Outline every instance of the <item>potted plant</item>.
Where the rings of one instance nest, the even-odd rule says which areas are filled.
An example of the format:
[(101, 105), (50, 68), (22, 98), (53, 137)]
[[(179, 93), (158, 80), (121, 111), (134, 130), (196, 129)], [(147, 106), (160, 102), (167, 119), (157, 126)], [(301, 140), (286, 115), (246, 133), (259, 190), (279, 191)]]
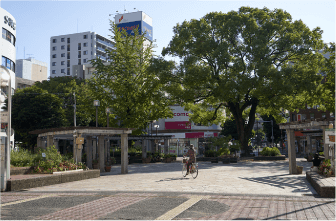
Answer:
[(105, 172), (110, 172), (111, 170), (111, 162), (110, 161), (106, 161), (105, 166)]
[(92, 162), (92, 168), (95, 169), (99, 169), (98, 160), (99, 159), (94, 159)]
[(147, 158), (142, 158), (142, 162), (145, 163), (150, 163), (152, 158), (151, 154), (147, 154)]

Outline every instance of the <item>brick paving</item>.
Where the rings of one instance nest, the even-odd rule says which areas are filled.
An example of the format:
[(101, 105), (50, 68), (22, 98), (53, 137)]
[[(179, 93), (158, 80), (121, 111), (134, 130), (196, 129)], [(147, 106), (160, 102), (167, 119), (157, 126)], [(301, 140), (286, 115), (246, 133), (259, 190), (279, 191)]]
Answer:
[[(55, 204), (56, 208), (47, 208), (31, 219), (35, 220), (80, 220), (111, 219), (114, 212), (127, 211), (141, 204), (163, 202), (158, 206), (174, 208), (164, 212), (148, 210), (155, 219), (161, 217), (165, 214), (170, 214), (169, 219), (179, 219), (179, 216), (173, 217), (174, 215), (184, 211), (183, 220), (222, 220), (245, 219), (268, 220), (335, 220), (335, 198), (318, 198), (316, 193), (305, 179), (305, 175), (288, 175), (288, 162), (263, 162), (253, 163), (249, 162), (230, 165), (203, 163), (199, 164), (201, 169), (199, 175), (196, 179), (182, 177), (180, 169), (180, 163), (147, 165), (129, 165), (130, 174), (120, 175), (115, 171), (98, 178), (29, 189), (23, 192), (7, 192), (1, 193), (1, 214), (6, 218), (15, 219), (15, 206), (34, 205), (34, 201), (20, 202), (26, 200), (53, 194), (43, 200), (50, 200), (49, 206), (53, 205), (53, 200), (58, 200)], [(80, 198), (85, 196), (98, 196), (76, 204), (70, 202), (68, 207), (59, 206), (68, 197)], [(208, 205), (207, 211), (195, 211), (192, 206), (187, 208), (182, 206), (181, 199), (188, 201), (195, 206)], [(297, 164), (305, 164), (307, 169), (311, 166), (305, 162), (300, 162)], [(165, 201), (175, 202), (175, 204), (165, 205)], [(6, 206), (6, 203), (18, 202), (18, 204), (13, 204)], [(44, 202), (40, 198), (35, 201)], [(191, 203), (192, 199), (199, 199)], [(127, 215), (132, 218), (132, 213)]]

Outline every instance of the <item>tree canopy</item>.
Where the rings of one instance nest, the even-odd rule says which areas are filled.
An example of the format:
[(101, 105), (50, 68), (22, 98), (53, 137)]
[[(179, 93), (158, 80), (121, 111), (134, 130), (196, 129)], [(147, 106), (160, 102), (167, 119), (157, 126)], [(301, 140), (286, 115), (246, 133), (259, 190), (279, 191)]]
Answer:
[[(53, 94), (49, 94), (46, 90), (33, 86), (33, 87), (21, 89), (17, 90), (15, 94), (12, 97), (12, 126), (15, 131), (15, 137), (16, 141), (23, 142), (23, 146), (29, 148), (33, 148), (36, 143), (37, 135), (30, 135), (29, 132), (38, 129), (60, 127), (64, 125), (65, 117), (65, 112), (62, 108), (62, 99), (57, 96)], [(7, 109), (8, 100), (6, 98), (6, 105), (4, 109)]]
[[(88, 82), (92, 96), (92, 100), (87, 99), (90, 103), (96, 100), (100, 100), (99, 115), (99, 122), (106, 126), (106, 114), (105, 109), (108, 107), (112, 109), (110, 117), (110, 126), (118, 127), (117, 122), (122, 119), (120, 127), (137, 128), (133, 133), (138, 134), (143, 133), (142, 129), (145, 129), (151, 121), (161, 118), (172, 117), (172, 112), (168, 106), (172, 104), (162, 89), (163, 85), (157, 75), (167, 69), (161, 70), (157, 64), (160, 60), (153, 58), (152, 53), (152, 43), (146, 39), (144, 34), (140, 35), (136, 28), (133, 35), (129, 35), (126, 30), (118, 31), (117, 25), (111, 22), (112, 39), (115, 47), (110, 50), (105, 50), (110, 62), (105, 63), (99, 58), (92, 60), (92, 64), (96, 68), (92, 78)], [(172, 63), (163, 61), (160, 64), (164, 63), (169, 70), (173, 68)], [(91, 107), (90, 111), (94, 113), (95, 109)]]
[[(180, 100), (187, 109), (192, 111), (191, 121), (204, 123), (217, 121), (221, 119), (222, 111), (225, 108), (231, 112), (235, 120), (240, 142), (248, 153), (248, 143), (255, 119), (256, 107), (262, 108), (265, 113), (275, 116), (284, 108), (291, 110), (303, 107), (306, 102), (306, 96), (299, 96), (304, 94), (308, 96), (315, 92), (317, 86), (321, 81), (321, 76), (317, 74), (323, 62), (323, 56), (318, 51), (324, 46), (321, 39), (322, 31), (319, 27), (311, 30), (300, 20), (294, 21), (289, 13), (280, 9), (270, 10), (266, 8), (261, 9), (246, 7), (242, 7), (237, 11), (231, 11), (227, 13), (213, 12), (207, 14), (199, 20), (195, 19), (178, 24), (173, 29), (174, 35), (167, 48), (163, 48), (162, 55), (178, 56), (181, 60), (179, 67), (169, 76), (170, 80), (167, 90), (170, 94)], [(249, 123), (245, 124), (243, 113), (249, 107)]]

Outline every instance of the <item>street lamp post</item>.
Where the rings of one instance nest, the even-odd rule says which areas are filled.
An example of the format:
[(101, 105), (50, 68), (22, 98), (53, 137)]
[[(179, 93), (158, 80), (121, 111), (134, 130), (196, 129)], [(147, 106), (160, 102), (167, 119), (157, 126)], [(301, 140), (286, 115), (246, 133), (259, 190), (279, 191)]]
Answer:
[(109, 127), (109, 114), (111, 113), (111, 109), (107, 107), (106, 109), (107, 117), (107, 127)]
[(100, 106), (100, 101), (98, 100), (94, 100), (94, 103), (93, 104), (96, 108), (96, 127), (98, 127), (98, 106)]
[[(3, 157), (5, 158), (4, 167), (5, 165), (5, 170), (1, 170), (1, 185), (1, 189), (4, 190), (6, 189), (7, 180), (11, 179), (10, 178), (10, 147), (11, 127), (11, 112), (12, 94), (11, 81), (11, 77), (10, 73), (6, 67), (2, 65), (1, 64), (0, 69), (4, 70), (8, 75), (8, 80), (7, 77), (2, 70), (0, 74), (1, 79), (0, 80), (0, 84), (6, 86), (8, 83), (8, 96), (7, 94), (8, 102), (8, 111), (7, 115), (8, 117), (7, 136), (6, 145), (7, 147), (5, 152), (5, 156), (1, 156), (1, 162)], [(2, 150), (0, 154), (3, 153)], [(5, 172), (5, 174), (2, 173), (3, 172)]]

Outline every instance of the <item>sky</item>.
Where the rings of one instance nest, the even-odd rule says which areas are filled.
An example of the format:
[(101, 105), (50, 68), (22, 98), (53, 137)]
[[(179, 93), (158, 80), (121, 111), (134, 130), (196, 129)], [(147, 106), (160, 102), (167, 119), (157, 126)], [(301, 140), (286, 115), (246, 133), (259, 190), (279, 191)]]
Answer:
[[(109, 19), (112, 19), (117, 12), (122, 13), (127, 12), (142, 11), (152, 18), (153, 22), (153, 37), (156, 41), (157, 46), (154, 50), (156, 55), (160, 55), (163, 47), (167, 47), (173, 36), (173, 28), (176, 24), (193, 19), (199, 19), (210, 12), (221, 12), (226, 13), (233, 10), (236, 11), (243, 6), (248, 6), (257, 8), (282, 9), (291, 14), (293, 20), (297, 20), (301, 19), (310, 29), (320, 27), (324, 32), (322, 36), (324, 42), (335, 42), (335, 0), (317, 0), (313, 1), (301, 0), (255, 1), (228, 1), (223, 0), (213, 1), (189, 1), (181, 0), (159, 1), (124, 1), (120, 0), (90, 1), (60, 1), (56, 0), (38, 1), (34, 0), (28, 1), (4, 0), (0, 0), (0, 7), (12, 14), (16, 21), (16, 58), (21, 59), (31, 57), (44, 62), (48, 63), (48, 77), (50, 74), (50, 37), (80, 32), (93, 31), (103, 36), (107, 37), (111, 34), (109, 30), (110, 26)], [(171, 56), (166, 59), (173, 59)]]

